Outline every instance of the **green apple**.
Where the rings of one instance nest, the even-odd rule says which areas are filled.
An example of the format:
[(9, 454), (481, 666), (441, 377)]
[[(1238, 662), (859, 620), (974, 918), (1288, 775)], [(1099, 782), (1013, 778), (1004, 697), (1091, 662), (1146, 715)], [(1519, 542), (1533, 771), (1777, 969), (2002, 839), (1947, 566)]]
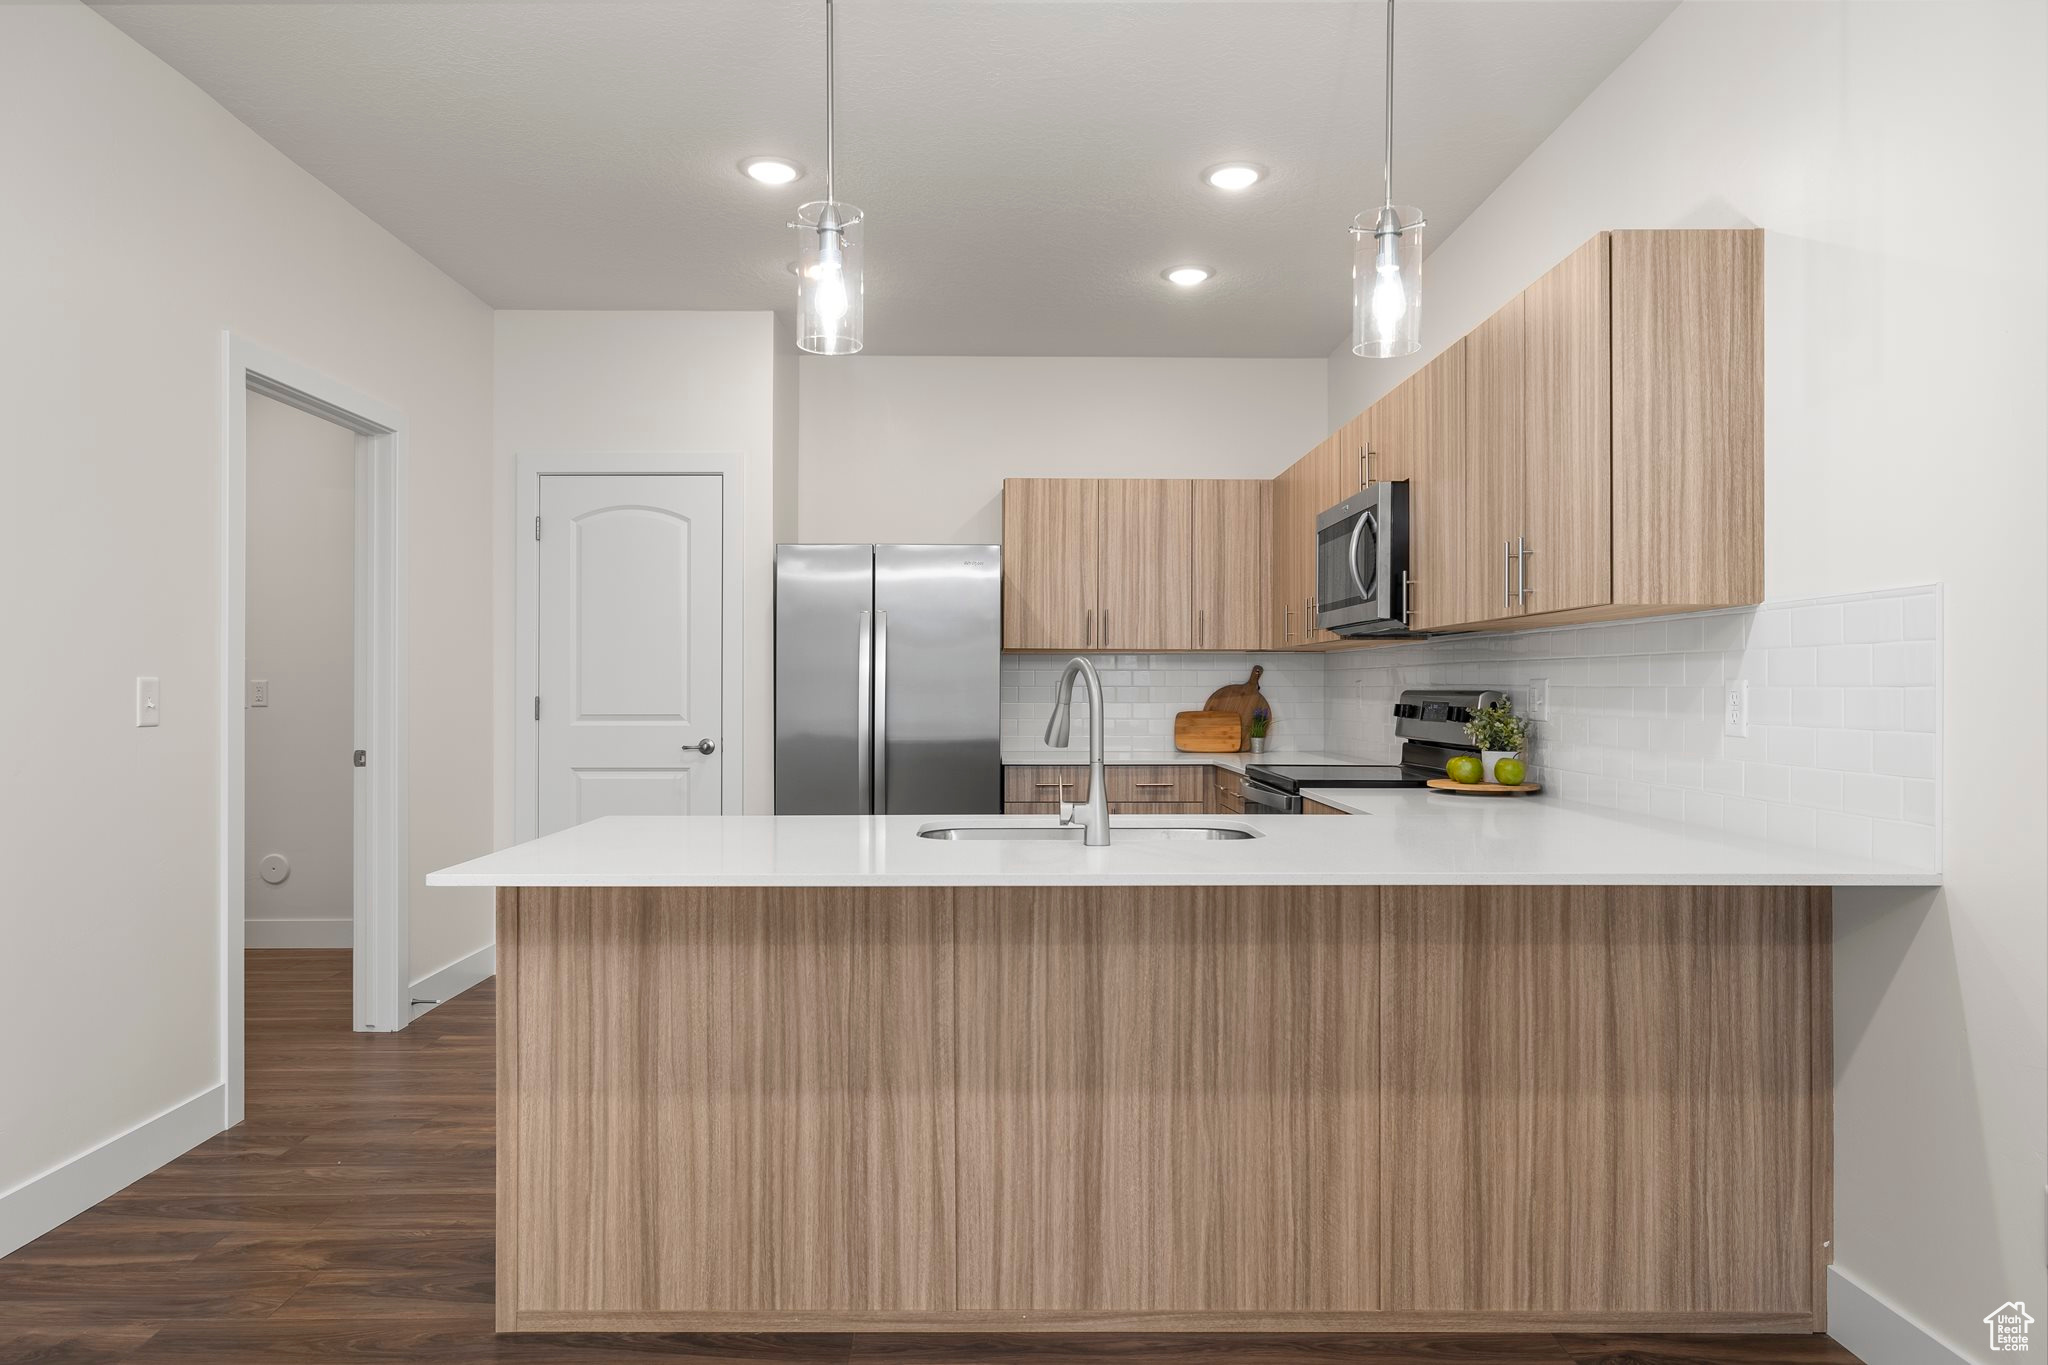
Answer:
[(1517, 758), (1504, 758), (1497, 761), (1495, 768), (1496, 782), (1501, 785), (1514, 786), (1523, 784), (1526, 776), (1526, 767), (1524, 762)]
[(1479, 758), (1469, 755), (1460, 755), (1450, 759), (1446, 766), (1447, 775), (1451, 780), (1463, 784), (1478, 784), (1483, 776), (1483, 764)]

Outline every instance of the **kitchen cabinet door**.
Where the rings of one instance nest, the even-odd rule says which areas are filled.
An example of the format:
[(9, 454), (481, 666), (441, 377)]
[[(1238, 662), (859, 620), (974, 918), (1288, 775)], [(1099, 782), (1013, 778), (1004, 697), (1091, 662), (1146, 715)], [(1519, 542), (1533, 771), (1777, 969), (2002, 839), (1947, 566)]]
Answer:
[(1312, 480), (1317, 461), (1313, 452), (1296, 461), (1274, 479), (1268, 552), (1271, 580), (1269, 634), (1272, 649), (1293, 649), (1308, 642), (1303, 629), (1303, 607), (1312, 589), (1313, 543)]
[(1193, 483), (1191, 576), (1194, 613), (1192, 646), (1197, 649), (1257, 650), (1267, 647), (1270, 557), (1268, 551), (1273, 483), (1265, 480), (1200, 480)]
[(1410, 503), (1411, 624), (1430, 629), (1457, 619), (1458, 594), (1452, 585), (1462, 572), (1465, 461), (1465, 342), (1461, 339), (1381, 399), (1345, 429), (1349, 439), (1364, 448), (1355, 478), (1368, 474), (1373, 481), (1408, 481)]
[(1610, 373), (1610, 236), (1603, 232), (1529, 287), (1523, 295), (1526, 522), (1518, 540), (1516, 606), (1533, 614), (1609, 605), (1612, 601), (1612, 487)]
[(1100, 571), (1097, 588), (1098, 615), (1096, 635), (1101, 648), (1120, 650), (1183, 650), (1191, 647), (1193, 612), (1191, 576), (1192, 480), (1136, 480), (1099, 480)]
[(1763, 593), (1763, 238), (1758, 229), (1633, 231), (1612, 233), (1613, 353), (1613, 601), (1681, 607), (1755, 603)]
[(1096, 616), (1099, 542), (1098, 481), (1066, 479), (1008, 479), (1003, 486), (1003, 647), (1009, 650), (1097, 648), (1100, 637)]
[(1444, 624), (1468, 624), (1498, 620), (1522, 614), (1514, 596), (1512, 552), (1516, 536), (1524, 533), (1525, 480), (1523, 301), (1520, 295), (1473, 330), (1466, 338), (1466, 470), (1464, 482), (1464, 542), (1453, 576), (1453, 599)]

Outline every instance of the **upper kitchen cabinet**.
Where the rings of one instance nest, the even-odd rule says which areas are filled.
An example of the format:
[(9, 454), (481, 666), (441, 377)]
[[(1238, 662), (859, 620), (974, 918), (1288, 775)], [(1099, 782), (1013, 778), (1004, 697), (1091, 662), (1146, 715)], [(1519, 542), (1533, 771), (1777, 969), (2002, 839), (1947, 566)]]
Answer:
[(1407, 481), (1410, 499), (1410, 627), (1423, 631), (1460, 620), (1461, 590), (1458, 584), (1466, 537), (1466, 347), (1462, 338), (1345, 427), (1346, 432), (1363, 431), (1362, 471), (1372, 481)]
[(1620, 231), (1612, 233), (1613, 600), (1672, 609), (1755, 603), (1763, 596), (1763, 234), (1760, 230)]
[(1268, 519), (1272, 488), (1266, 480), (1011, 479), (1003, 484), (1004, 649), (1159, 651), (1262, 648), (1269, 587)]
[(1255, 650), (1264, 648), (1268, 584), (1269, 528), (1273, 483), (1266, 480), (1198, 480), (1192, 482), (1192, 585), (1194, 612), (1192, 647), (1198, 649)]
[(1534, 283), (1522, 294), (1524, 378), (1524, 519), (1515, 536), (1515, 598), (1518, 609), (1533, 614), (1600, 606), (1612, 602), (1612, 505), (1609, 362), (1610, 344), (1609, 234), (1598, 235)]
[(1019, 650), (1097, 647), (1099, 481), (1068, 479), (1006, 479), (1003, 494), (1003, 646)]
[(1128, 651), (1185, 650), (1193, 644), (1192, 525), (1192, 485), (1190, 480), (1110, 480), (1097, 480), (1100, 532), (1097, 639), (1101, 648)]
[(1340, 638), (1315, 626), (1316, 565), (1316, 517), (1349, 494), (1342, 488), (1343, 471), (1348, 465), (1346, 430), (1338, 431), (1281, 473), (1274, 481), (1271, 502), (1271, 594), (1267, 635), (1272, 648), (1287, 649), (1333, 641)]
[[(1455, 611), (1434, 628), (1475, 628), (1647, 615), (1758, 602), (1762, 595), (1761, 233), (1749, 230), (1661, 230), (1601, 233), (1466, 337), (1464, 544), (1454, 575)], [(1434, 524), (1432, 508), (1418, 511), (1418, 525)]]

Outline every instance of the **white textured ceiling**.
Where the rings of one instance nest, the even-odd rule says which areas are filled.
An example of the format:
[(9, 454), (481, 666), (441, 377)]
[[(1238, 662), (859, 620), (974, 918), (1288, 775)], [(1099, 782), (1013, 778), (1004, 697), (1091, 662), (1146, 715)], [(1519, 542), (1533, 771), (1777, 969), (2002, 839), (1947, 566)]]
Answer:
[[(840, 0), (839, 195), (867, 211), (868, 350), (888, 354), (1323, 356), (1346, 334), (1350, 218), (1378, 204), (1384, 6), (1340, 0)], [(791, 309), (792, 209), (823, 194), (823, 5), (817, 0), (725, 0), (244, 3), (113, 3), (94, 6), (321, 180), (497, 308)], [(1439, 242), (1664, 18), (1675, 0), (1407, 0), (1397, 14), (1396, 198), (1424, 207)], [(1269, 165), (1267, 182), (1235, 197), (1197, 183), (1202, 167), (1233, 158)], [(773, 190), (742, 179), (735, 163), (753, 153), (795, 157), (811, 174)], [(1164, 284), (1159, 270), (1183, 261), (1213, 266), (1217, 279), (1191, 292)]]

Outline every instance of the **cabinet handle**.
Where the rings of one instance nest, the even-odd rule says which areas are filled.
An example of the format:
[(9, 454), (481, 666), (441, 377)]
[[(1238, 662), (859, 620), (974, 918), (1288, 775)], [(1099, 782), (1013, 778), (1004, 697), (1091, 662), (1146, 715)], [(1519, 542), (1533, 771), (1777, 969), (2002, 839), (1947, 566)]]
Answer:
[(1284, 607), (1283, 612), (1283, 644), (1293, 638), (1291, 607)]
[(1107, 641), (1110, 631), (1110, 615), (1106, 608), (1101, 611), (1101, 622), (1102, 626), (1101, 637), (1101, 647), (1108, 648)]
[(1360, 483), (1361, 491), (1370, 486), (1371, 482), (1370, 469), (1371, 445), (1367, 443), (1361, 447), (1360, 462), (1361, 466)]
[(1206, 634), (1206, 614), (1205, 609), (1198, 609), (1196, 637), (1194, 642), (1199, 646), (1205, 642)]
[(1504, 540), (1503, 545), (1503, 609), (1508, 610), (1513, 604), (1512, 592), (1510, 585), (1510, 567), (1512, 556), (1512, 543)]
[(1526, 583), (1526, 559), (1528, 554), (1525, 537), (1518, 537), (1516, 555), (1517, 605), (1525, 605), (1528, 591)]
[(1092, 607), (1085, 610), (1083, 646), (1089, 647), (1094, 645), (1095, 617), (1095, 611)]
[(1312, 640), (1314, 635), (1322, 633), (1318, 621), (1315, 599), (1311, 596), (1305, 599), (1304, 628), (1304, 642)]
[(1133, 787), (1138, 789), (1157, 788), (1173, 788), (1176, 784), (1172, 782), (1134, 782)]

